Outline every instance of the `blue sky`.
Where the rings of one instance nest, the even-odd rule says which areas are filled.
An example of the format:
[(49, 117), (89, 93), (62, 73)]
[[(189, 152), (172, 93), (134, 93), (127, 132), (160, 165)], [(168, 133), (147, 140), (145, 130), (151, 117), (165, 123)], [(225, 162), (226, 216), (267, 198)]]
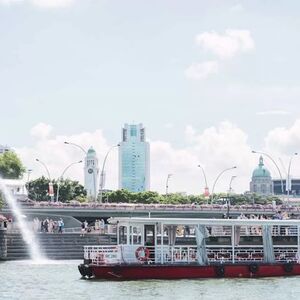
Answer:
[[(297, 122), (300, 110), (299, 97), (300, 41), (298, 37), (300, 26), (299, 1), (206, 1), (154, 0), (150, 1), (68, 0), (0, 0), (0, 67), (1, 143), (10, 145), (18, 149), (26, 149), (26, 155), (19, 151), (29, 166), (34, 155), (43, 155), (38, 145), (55, 140), (59, 136), (76, 137), (89, 132), (92, 145), (94, 134), (100, 128), (104, 143), (98, 145), (100, 154), (120, 140), (120, 128), (124, 122), (143, 122), (147, 129), (147, 136), (154, 144), (154, 153), (159, 148), (156, 143), (162, 142), (170, 145), (173, 152), (188, 151), (192, 162), (198, 160), (212, 164), (223, 159), (216, 150), (216, 160), (211, 161), (196, 149), (206, 142), (201, 139), (208, 128), (215, 128), (220, 140), (227, 139), (222, 134), (223, 122), (227, 122), (245, 134), (244, 144), (250, 148), (265, 149), (284, 158), (300, 147), (300, 126)], [(53, 127), (47, 138), (30, 134), (31, 129), (41, 122)], [(240, 184), (246, 187), (246, 178), (251, 176), (251, 161), (242, 172)], [(290, 141), (278, 139), (279, 128), (284, 128)], [(179, 189), (195, 191), (199, 188), (195, 186), (186, 187), (188, 182)], [(213, 174), (223, 167), (221, 163), (211, 168)], [(228, 156), (234, 157), (241, 151), (237, 149)], [(229, 135), (235, 131), (226, 127)], [(152, 168), (158, 170), (161, 166), (157, 165)], [(157, 182), (154, 189), (160, 189)], [(172, 169), (172, 160), (168, 168)], [(221, 143), (219, 147), (227, 147)], [(159, 176), (158, 172), (152, 176)]]

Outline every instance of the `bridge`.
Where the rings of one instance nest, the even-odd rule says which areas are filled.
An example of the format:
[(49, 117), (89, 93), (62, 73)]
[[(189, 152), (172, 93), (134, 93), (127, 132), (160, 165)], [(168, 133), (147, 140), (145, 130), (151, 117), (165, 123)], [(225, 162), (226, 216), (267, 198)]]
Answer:
[[(221, 218), (225, 215), (235, 218), (242, 213), (246, 215), (254, 214), (273, 215), (275, 214), (277, 210), (286, 211), (300, 216), (300, 208), (296, 207), (279, 206), (275, 207), (271, 205), (237, 205), (233, 206), (221, 205), (185, 205), (137, 204), (99, 204), (69, 205), (64, 204), (60, 205), (54, 203), (50, 204), (38, 203), (31, 206), (26, 206), (22, 208), (22, 210), (25, 216), (30, 219), (36, 217), (42, 218), (47, 217), (66, 217), (74, 220), (81, 221), (86, 220), (91, 221), (102, 218), (105, 219), (112, 217), (153, 217), (196, 218)], [(3, 208), (1, 213), (7, 215), (12, 215), (12, 211), (7, 207)]]

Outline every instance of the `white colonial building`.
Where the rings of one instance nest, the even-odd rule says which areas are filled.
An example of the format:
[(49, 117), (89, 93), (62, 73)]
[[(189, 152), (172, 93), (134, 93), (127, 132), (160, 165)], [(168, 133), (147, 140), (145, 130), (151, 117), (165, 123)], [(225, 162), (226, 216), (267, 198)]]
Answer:
[(26, 197), (28, 196), (28, 192), (26, 186), (26, 184), (25, 180), (21, 179), (3, 179), (3, 182), (7, 188), (13, 195), (21, 198)]
[(259, 164), (257, 168), (253, 171), (252, 176), (252, 180), (250, 183), (250, 192), (255, 193), (261, 195), (269, 195), (273, 194), (273, 183), (271, 175), (268, 169), (264, 166), (263, 158), (261, 155), (259, 159)]

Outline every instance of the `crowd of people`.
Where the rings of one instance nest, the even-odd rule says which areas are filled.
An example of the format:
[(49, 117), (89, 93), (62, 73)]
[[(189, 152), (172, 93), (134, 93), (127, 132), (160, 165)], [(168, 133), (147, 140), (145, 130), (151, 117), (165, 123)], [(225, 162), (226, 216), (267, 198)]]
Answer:
[(64, 222), (62, 218), (55, 220), (52, 219), (47, 217), (47, 218), (43, 220), (39, 220), (38, 218), (34, 218), (33, 223), (33, 228), (35, 232), (52, 233), (63, 233), (64, 229)]
[(96, 219), (94, 223), (90, 224), (85, 220), (81, 225), (81, 236), (84, 236), (85, 233), (91, 233), (89, 232), (104, 234), (105, 232), (105, 222), (102, 218), (101, 220), (97, 219)]
[(284, 212), (280, 211), (277, 211), (276, 213), (272, 215), (258, 214), (243, 214), (242, 212), (238, 218), (239, 219), (247, 219), (270, 220), (283, 220), (294, 219), (298, 219), (298, 216), (292, 213), (293, 214), (288, 214), (285, 210)]

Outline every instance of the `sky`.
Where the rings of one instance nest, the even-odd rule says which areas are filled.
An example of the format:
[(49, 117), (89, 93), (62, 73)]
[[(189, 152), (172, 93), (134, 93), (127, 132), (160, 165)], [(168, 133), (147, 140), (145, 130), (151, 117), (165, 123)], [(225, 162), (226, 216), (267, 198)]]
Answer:
[[(300, 150), (300, 89), (298, 72), (300, 68), (299, 1), (253, 1), (150, 0), (0, 0), (0, 143), (14, 148), (27, 168), (33, 169), (32, 178), (45, 174), (45, 170), (35, 161), (36, 157), (46, 163), (53, 178), (60, 176), (67, 165), (83, 158), (81, 150), (64, 144), (66, 140), (80, 145), (86, 149), (92, 146), (96, 149), (100, 163), (111, 146), (117, 144), (121, 138), (121, 128), (124, 123), (143, 123), (151, 146), (151, 189), (164, 193), (167, 174), (173, 174), (169, 186), (169, 192), (203, 193), (204, 181), (199, 164), (205, 169), (210, 190), (219, 173), (226, 168), (237, 166), (235, 170), (225, 172), (216, 185), (215, 191), (227, 191), (230, 179), (234, 175), (233, 189), (237, 192), (248, 190), (252, 172), (258, 162), (258, 156), (251, 153), (253, 149), (270, 153), (285, 174), (291, 155)], [(110, 155), (106, 167), (106, 188), (117, 189), (118, 157), (116, 148)], [(65, 176), (83, 182), (82, 165), (74, 165)], [(292, 166), (293, 177), (300, 177), (300, 157), (295, 157)], [(265, 163), (275, 178), (279, 176), (273, 163), (266, 159)]]

